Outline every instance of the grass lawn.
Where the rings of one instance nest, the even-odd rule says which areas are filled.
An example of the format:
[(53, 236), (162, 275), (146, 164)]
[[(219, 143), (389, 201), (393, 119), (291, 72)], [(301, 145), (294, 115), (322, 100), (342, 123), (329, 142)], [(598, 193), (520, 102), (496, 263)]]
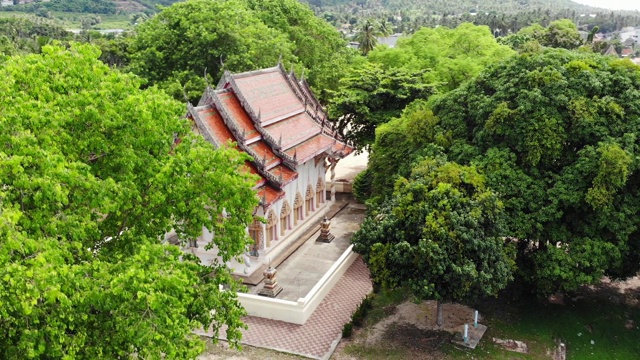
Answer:
[[(481, 322), (489, 328), (475, 350), (461, 349), (450, 343), (451, 334), (445, 332), (429, 331), (407, 324), (394, 323), (389, 326), (381, 339), (373, 344), (364, 341), (376, 324), (394, 312), (394, 308), (405, 300), (405, 293), (401, 290), (378, 295), (362, 329), (354, 333), (353, 340), (348, 340), (333, 358), (339, 359), (351, 357), (361, 359), (404, 359), (408, 358), (441, 359), (550, 359), (557, 340), (566, 343), (567, 359), (627, 360), (640, 359), (640, 309), (636, 299), (635, 306), (627, 305), (624, 296), (617, 293), (615, 289), (600, 289), (596, 291), (585, 289), (574, 301), (567, 299), (564, 305), (544, 303), (532, 298), (506, 292), (496, 299), (488, 299), (476, 305), (482, 316)], [(492, 337), (523, 341), (528, 345), (529, 354), (522, 354), (508, 351), (492, 342)], [(640, 288), (633, 293), (627, 295), (627, 299), (640, 296)]]
[[(640, 322), (640, 308), (627, 305), (622, 302), (613, 301), (608, 297), (593, 293), (575, 301), (567, 300), (564, 305), (544, 304), (533, 299), (520, 299), (511, 304), (504, 304), (504, 300), (479, 306), (480, 311), (485, 315), (485, 323), (489, 325), (489, 330), (484, 336), (520, 340), (526, 342), (531, 352), (527, 358), (548, 358), (547, 350), (552, 348), (556, 339), (565, 343), (567, 348), (567, 358), (572, 359), (589, 359), (610, 360), (640, 359), (640, 331), (637, 326)], [(476, 358), (498, 359), (506, 358), (499, 355), (502, 351), (496, 345), (490, 344), (488, 339), (483, 339)], [(634, 323), (633, 328), (629, 329), (624, 325), (630, 320)]]

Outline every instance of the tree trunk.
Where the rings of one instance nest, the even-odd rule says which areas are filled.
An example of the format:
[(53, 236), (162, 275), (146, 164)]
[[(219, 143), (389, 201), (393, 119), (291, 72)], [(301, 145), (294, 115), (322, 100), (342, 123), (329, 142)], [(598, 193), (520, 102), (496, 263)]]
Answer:
[(443, 317), (443, 305), (441, 301), (437, 301), (437, 321), (436, 323), (438, 327), (442, 327), (444, 322)]

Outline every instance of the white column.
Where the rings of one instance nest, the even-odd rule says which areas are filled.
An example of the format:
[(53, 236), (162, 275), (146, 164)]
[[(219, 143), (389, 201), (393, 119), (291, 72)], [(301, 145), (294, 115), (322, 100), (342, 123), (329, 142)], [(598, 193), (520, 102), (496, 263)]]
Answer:
[(336, 198), (335, 191), (336, 193), (335, 186), (335, 168), (337, 164), (338, 161), (336, 159), (330, 158), (331, 168), (330, 166), (331, 176), (331, 190), (330, 188), (331, 194), (331, 201), (335, 203)]

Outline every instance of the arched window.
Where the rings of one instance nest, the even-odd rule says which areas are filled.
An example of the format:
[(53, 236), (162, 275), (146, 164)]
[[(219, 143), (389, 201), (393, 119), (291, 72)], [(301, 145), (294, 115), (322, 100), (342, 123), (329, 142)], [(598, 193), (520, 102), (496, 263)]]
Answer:
[(318, 178), (318, 180), (316, 188), (316, 207), (318, 207), (323, 203), (325, 202), (325, 192), (324, 194), (325, 187), (324, 180), (323, 182), (322, 178)]
[(253, 243), (250, 248), (250, 254), (253, 256), (259, 256), (259, 252), (257, 252), (261, 249), (262, 243), (262, 223), (257, 220), (253, 220), (255, 221), (249, 226), (249, 236), (253, 239)]
[(266, 234), (266, 247), (270, 247), (271, 245), (271, 241), (273, 241), (278, 240), (277, 235), (276, 225), (278, 220), (273, 210), (269, 210), (267, 217)]
[(308, 216), (310, 212), (314, 211), (314, 205), (313, 201), (314, 195), (313, 187), (310, 185), (308, 185), (305, 197), (305, 215)]
[(296, 196), (294, 203), (294, 226), (296, 226), (297, 225), (299, 221), (303, 219), (303, 210), (302, 205), (303, 207), (303, 202), (302, 197), (300, 193), (297, 193)]
[(280, 235), (283, 237), (286, 231), (291, 229), (291, 208), (288, 202), (289, 201), (284, 200), (281, 210), (280, 217)]

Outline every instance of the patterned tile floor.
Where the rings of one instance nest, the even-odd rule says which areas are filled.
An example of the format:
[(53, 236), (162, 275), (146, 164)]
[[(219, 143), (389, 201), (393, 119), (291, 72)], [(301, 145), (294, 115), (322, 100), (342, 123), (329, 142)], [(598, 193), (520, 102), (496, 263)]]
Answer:
[(359, 256), (321, 303), (309, 319), (304, 325), (299, 325), (261, 318), (249, 316), (242, 319), (248, 326), (248, 330), (243, 331), (242, 343), (251, 346), (273, 349), (317, 359), (328, 359), (335, 348), (340, 337), (344, 324), (349, 321), (353, 312), (365, 296), (372, 291), (372, 287), (369, 276), (369, 271)]

